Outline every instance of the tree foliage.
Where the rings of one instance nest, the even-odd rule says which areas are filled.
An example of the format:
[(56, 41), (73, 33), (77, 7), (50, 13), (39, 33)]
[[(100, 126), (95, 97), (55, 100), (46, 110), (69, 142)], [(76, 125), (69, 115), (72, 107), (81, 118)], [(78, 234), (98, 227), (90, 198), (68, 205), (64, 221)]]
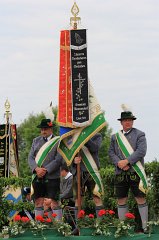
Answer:
[(33, 139), (39, 135), (39, 130), (36, 126), (40, 123), (41, 119), (45, 117), (44, 116), (43, 113), (35, 115), (31, 114), (30, 114), (28, 118), (23, 121), (17, 129), (18, 148), (19, 156), (19, 168), (20, 176), (24, 176), (31, 175), (31, 173), (28, 164), (28, 155), (31, 147), (32, 141)]
[(102, 138), (102, 142), (101, 147), (99, 151), (100, 166), (104, 168), (109, 165), (111, 164), (110, 161), (108, 154), (108, 150), (110, 145), (110, 141), (112, 130), (113, 129), (110, 129), (108, 124), (107, 123), (106, 127), (105, 127), (101, 130)]

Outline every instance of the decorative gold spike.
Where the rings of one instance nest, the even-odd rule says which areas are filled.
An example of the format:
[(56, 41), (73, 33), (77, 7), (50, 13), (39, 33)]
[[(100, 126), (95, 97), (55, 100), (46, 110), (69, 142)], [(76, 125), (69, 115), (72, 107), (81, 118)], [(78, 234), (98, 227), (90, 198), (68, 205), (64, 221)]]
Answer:
[(75, 29), (77, 29), (77, 26), (81, 19), (82, 18), (76, 16), (79, 14), (79, 8), (76, 3), (75, 1), (71, 9), (71, 14), (72, 12), (73, 17), (70, 18), (70, 25)]
[(10, 104), (8, 100), (9, 99), (7, 99), (4, 106), (5, 106), (5, 114), (4, 115), (6, 118), (7, 123), (9, 123), (10, 118), (12, 115), (10, 111)]
[(10, 112), (10, 104), (8, 100), (8, 98), (5, 103), (5, 108), (6, 112)]
[(75, 1), (74, 4), (71, 9), (71, 11), (72, 15), (77, 16), (79, 12), (79, 8), (76, 3)]

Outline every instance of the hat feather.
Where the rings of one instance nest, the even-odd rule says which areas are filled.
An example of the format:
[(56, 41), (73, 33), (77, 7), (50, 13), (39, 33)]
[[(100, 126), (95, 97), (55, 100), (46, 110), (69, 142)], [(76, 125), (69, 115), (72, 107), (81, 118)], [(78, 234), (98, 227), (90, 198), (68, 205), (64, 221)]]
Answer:
[(46, 119), (50, 119), (53, 123), (54, 119), (54, 115), (52, 106), (52, 102), (51, 101), (49, 108), (48, 106), (44, 112), (44, 116), (45, 114)]
[(129, 108), (126, 104), (122, 104), (121, 107), (124, 112), (126, 112), (131, 111), (130, 106)]

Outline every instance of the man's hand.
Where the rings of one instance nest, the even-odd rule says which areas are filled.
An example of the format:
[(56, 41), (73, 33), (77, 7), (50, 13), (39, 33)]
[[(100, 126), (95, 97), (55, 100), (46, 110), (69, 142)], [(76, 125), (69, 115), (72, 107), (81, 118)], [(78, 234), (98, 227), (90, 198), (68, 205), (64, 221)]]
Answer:
[(75, 164), (79, 164), (80, 163), (82, 159), (81, 156), (78, 156), (74, 158), (74, 162)]
[(40, 178), (44, 177), (45, 173), (46, 175), (47, 170), (46, 169), (42, 167), (43, 168), (37, 167), (35, 170), (37, 174), (38, 177)]
[(126, 159), (122, 160), (121, 159), (118, 163), (118, 166), (119, 168), (124, 170), (124, 166), (125, 168), (128, 164), (130, 162)]
[(129, 170), (130, 167), (128, 166), (129, 165), (125, 166), (122, 170), (126, 171)]

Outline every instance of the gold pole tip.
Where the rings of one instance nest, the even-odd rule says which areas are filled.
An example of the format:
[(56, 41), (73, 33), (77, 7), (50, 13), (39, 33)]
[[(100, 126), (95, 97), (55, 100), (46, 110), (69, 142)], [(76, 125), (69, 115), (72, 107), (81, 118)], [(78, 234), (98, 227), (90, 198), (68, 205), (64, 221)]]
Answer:
[(73, 17), (70, 18), (70, 25), (75, 29), (77, 29), (77, 24), (80, 22), (81, 18), (79, 17), (77, 17), (79, 13), (79, 8), (77, 4), (76, 3), (75, 1), (71, 9), (71, 14), (72, 12)]
[(5, 108), (6, 112), (10, 112), (10, 101), (9, 103), (8, 98), (5, 103)]

